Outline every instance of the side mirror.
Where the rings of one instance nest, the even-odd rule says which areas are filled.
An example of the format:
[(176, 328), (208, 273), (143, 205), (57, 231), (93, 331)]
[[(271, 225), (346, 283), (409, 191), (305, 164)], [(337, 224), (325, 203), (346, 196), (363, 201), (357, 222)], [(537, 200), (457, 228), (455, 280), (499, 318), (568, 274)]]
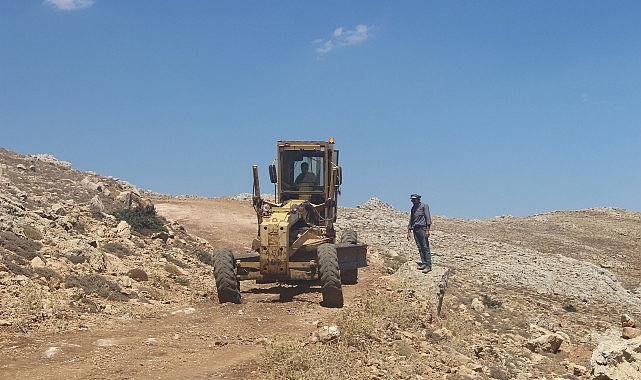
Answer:
[(274, 184), (278, 183), (277, 182), (277, 174), (276, 167), (274, 164), (270, 164), (269, 166), (269, 170), (270, 182)]

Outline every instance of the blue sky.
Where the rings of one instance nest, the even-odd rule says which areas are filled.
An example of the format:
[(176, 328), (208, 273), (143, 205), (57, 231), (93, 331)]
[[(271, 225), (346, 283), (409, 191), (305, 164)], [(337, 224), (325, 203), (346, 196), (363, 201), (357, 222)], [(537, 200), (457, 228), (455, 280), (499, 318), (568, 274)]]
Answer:
[(421, 193), (435, 215), (465, 218), (482, 218), (503, 215), (523, 216), (549, 211), (611, 206), (641, 211), (641, 1), (414, 1), (392, 2), (352, 1), (259, 1), (1, 0), (0, 5), (0, 146), (22, 154), (49, 153), (77, 168), (113, 176), (157, 192), (215, 197), (251, 191), (251, 165), (259, 164), (262, 191), (270, 190), (266, 168), (274, 160), (277, 140), (324, 140), (335, 136), (344, 175), (341, 204), (354, 207), (375, 196), (402, 211), (410, 208), (409, 194)]

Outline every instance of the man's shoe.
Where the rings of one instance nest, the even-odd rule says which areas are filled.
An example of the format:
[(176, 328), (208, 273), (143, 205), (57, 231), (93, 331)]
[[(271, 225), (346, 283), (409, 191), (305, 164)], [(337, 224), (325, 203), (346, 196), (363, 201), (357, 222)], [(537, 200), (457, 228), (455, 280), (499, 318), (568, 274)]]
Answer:
[(423, 264), (419, 264), (417, 268), (419, 270), (423, 270), (427, 267)]
[(428, 273), (432, 271), (432, 268), (425, 267), (427, 268), (422, 269), (422, 273)]

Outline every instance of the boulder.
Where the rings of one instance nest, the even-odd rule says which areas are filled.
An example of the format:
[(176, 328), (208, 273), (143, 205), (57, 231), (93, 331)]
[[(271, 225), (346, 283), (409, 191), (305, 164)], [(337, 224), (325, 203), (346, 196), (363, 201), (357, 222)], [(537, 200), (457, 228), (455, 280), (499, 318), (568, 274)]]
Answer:
[(590, 363), (591, 365), (591, 374), (595, 380), (633, 380), (641, 378), (641, 336), (634, 338), (625, 340), (620, 338), (607, 338), (599, 343), (596, 349), (593, 351)]

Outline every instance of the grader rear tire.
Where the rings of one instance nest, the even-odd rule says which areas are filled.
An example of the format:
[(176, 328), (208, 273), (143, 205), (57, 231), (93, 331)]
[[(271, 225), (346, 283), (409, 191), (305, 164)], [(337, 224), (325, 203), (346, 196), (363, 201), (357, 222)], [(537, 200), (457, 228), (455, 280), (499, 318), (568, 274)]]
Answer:
[(341, 236), (341, 242), (352, 244), (356, 244), (357, 242), (357, 235), (356, 231), (351, 229), (346, 229)]
[(319, 268), (319, 272), (322, 289), (322, 305), (326, 307), (333, 307), (338, 308), (342, 307), (344, 302), (337, 254), (336, 247), (332, 244), (327, 243), (319, 246), (318, 250)]
[(214, 262), (214, 275), (216, 283), (219, 302), (222, 303), (229, 302), (238, 304), (241, 303), (241, 297), (238, 283), (234, 269), (235, 266), (232, 251), (228, 249), (219, 249), (214, 254), (213, 260)]
[[(355, 285), (358, 281), (358, 268), (354, 268), (356, 269), (341, 270), (340, 275), (342, 284), (351, 285)], [(351, 244), (357, 244), (357, 231), (350, 229), (346, 229), (341, 236), (341, 242)]]

